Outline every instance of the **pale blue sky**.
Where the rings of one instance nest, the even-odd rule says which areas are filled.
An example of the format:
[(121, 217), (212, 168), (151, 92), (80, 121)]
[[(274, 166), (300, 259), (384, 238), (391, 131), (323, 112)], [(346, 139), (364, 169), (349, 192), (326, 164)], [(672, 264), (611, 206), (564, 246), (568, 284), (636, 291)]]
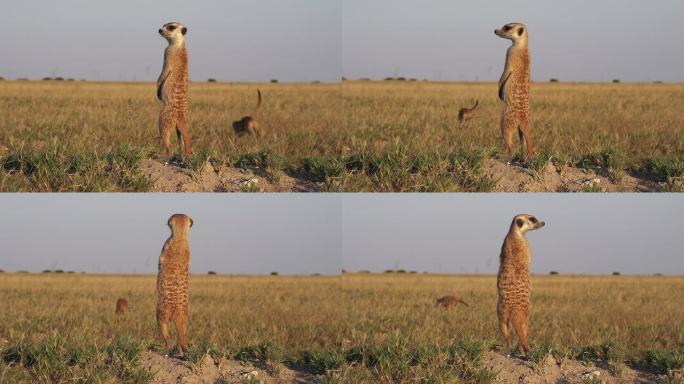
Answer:
[(166, 221), (173, 213), (185, 213), (195, 220), (190, 232), (192, 256), (191, 273), (206, 274), (210, 269), (224, 274), (267, 274), (275, 270), (282, 274), (339, 274), (341, 227), (340, 203), (322, 194), (131, 194), (100, 194), (0, 194), (0, 245), (0, 268), (8, 271), (58, 269), (104, 273), (156, 273), (160, 250), (171, 233)]
[(585, 0), (563, 1), (533, 0), (493, 0), (487, 1), (455, 0), (343, 0), (343, 73), (347, 78), (400, 76), (438, 80), (498, 80), (504, 63), (505, 52), (510, 42), (494, 35), (494, 29), (513, 21), (525, 22), (529, 29), (533, 79), (546, 82), (552, 77), (567, 81), (610, 81), (616, 77), (626, 81), (653, 81), (684, 82), (684, 53), (681, 29), (684, 18), (684, 2), (677, 0)]
[(344, 195), (343, 212), (343, 266), (350, 271), (368, 270), (379, 272), (389, 269), (399, 269), (445, 273), (473, 273), (496, 274), (500, 249), (513, 217), (519, 213), (529, 213), (546, 222), (546, 227), (528, 233), (532, 254), (532, 273), (548, 274), (552, 269), (565, 274), (609, 274), (616, 271), (626, 274), (684, 274), (682, 246), (682, 229), (684, 225), (684, 194), (535, 194), (491, 194), (440, 194)]
[(343, 268), (349, 271), (399, 269), (445, 273), (496, 274), (501, 245), (514, 214), (530, 213), (547, 222), (546, 227), (528, 234), (533, 254), (532, 272), (545, 274), (554, 269), (564, 274), (609, 274), (616, 271), (626, 274), (684, 274), (681, 246), (681, 229), (684, 225), (684, 194), (304, 194), (0, 194), (0, 268), (9, 271), (55, 269), (108, 273), (155, 273), (161, 247), (170, 234), (166, 221), (172, 213), (186, 213), (196, 221), (190, 233), (193, 273), (204, 274), (210, 269), (227, 274), (267, 274), (275, 270), (282, 274), (337, 273)]
[(56, 76), (102, 80), (156, 80), (161, 68), (166, 41), (156, 32), (167, 21), (180, 21), (188, 27), (187, 43), (190, 54), (190, 74), (192, 80), (203, 81), (210, 77), (225, 81), (267, 81), (274, 78), (284, 81), (338, 81), (340, 76), (341, 54), (341, 0), (204, 0), (200, 1), (166, 0), (137, 1), (133, 0), (107, 1), (75, 0), (30, 0), (26, 1), (3, 1), (0, 13), (0, 76), (7, 78)]

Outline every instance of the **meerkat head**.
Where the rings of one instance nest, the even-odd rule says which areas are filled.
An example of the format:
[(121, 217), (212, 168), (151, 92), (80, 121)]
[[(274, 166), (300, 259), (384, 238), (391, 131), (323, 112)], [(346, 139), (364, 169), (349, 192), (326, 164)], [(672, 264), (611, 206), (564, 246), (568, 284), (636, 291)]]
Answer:
[(528, 214), (520, 214), (515, 216), (513, 220), (510, 228), (516, 232), (524, 233), (531, 230), (535, 230), (541, 228), (545, 226), (545, 222), (539, 220), (533, 216)]
[(504, 25), (501, 29), (497, 29), (493, 32), (499, 37), (511, 40), (515, 43), (521, 41), (527, 41), (527, 28), (524, 24), (515, 22)]
[(174, 214), (169, 218), (167, 223), (170, 228), (174, 232), (178, 229), (183, 231), (187, 231), (193, 224), (193, 220), (189, 216), (182, 214)]
[(176, 22), (170, 22), (163, 25), (159, 30), (159, 34), (163, 37), (168, 41), (169, 45), (175, 45), (183, 42), (187, 31), (186, 27), (180, 23)]

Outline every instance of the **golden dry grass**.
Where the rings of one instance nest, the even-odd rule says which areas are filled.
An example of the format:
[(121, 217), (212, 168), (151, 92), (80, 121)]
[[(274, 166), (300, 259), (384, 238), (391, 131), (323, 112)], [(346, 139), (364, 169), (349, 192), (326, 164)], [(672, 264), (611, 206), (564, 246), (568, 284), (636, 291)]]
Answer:
[[(482, 152), (479, 157), (504, 156), (499, 125), (502, 105), (498, 98), (496, 83), (449, 83), (398, 81), (345, 81), (342, 86), (345, 109), (344, 124), (351, 137), (347, 153), (363, 160), (364, 170), (346, 178), (344, 189), (349, 190), (444, 190), (464, 188), (453, 165), (473, 150)], [(676, 174), (680, 175), (684, 166), (684, 114), (680, 106), (684, 103), (684, 84), (597, 84), (533, 83), (532, 88), (533, 135), (537, 154), (536, 162), (549, 160), (639, 170), (644, 169), (644, 159), (657, 159), (675, 163)], [(473, 120), (461, 126), (458, 121), (458, 109), (472, 105), (477, 98), (480, 102)]]
[[(394, 382), (417, 381), (448, 382), (489, 382), (494, 375), (480, 366), (480, 356), (499, 341), (495, 310), (496, 295), (495, 276), (453, 276), (410, 274), (345, 274), (341, 277), (297, 277), (191, 276), (189, 317), (190, 362), (207, 352), (235, 358), (255, 358), (277, 364), (283, 362), (325, 373), (331, 382)], [(59, 274), (0, 274), (0, 340), (0, 379), (63, 382), (93, 377), (124, 382), (145, 382), (149, 377), (135, 365), (140, 351), (148, 348), (159, 349), (162, 343), (157, 334), (154, 317), (155, 276), (111, 276)], [(684, 308), (678, 302), (684, 291), (684, 277), (578, 276), (532, 276), (532, 307), (530, 337), (533, 361), (548, 353), (589, 359), (604, 358), (617, 363), (683, 364)], [(448, 309), (433, 305), (436, 298), (446, 294), (458, 295), (471, 305)], [(131, 312), (125, 318), (114, 314), (116, 298), (128, 297)], [(657, 351), (651, 361), (644, 357), (647, 350)]]
[[(98, 172), (99, 168), (116, 168), (107, 157), (124, 158), (122, 167), (134, 176), (136, 163), (143, 157), (151, 157), (160, 153), (158, 126), (159, 107), (153, 83), (110, 83), (35, 81), (1, 81), (0, 86), (0, 154), (3, 158), (4, 168), (0, 173), (0, 190), (145, 190), (144, 182), (128, 183), (116, 180), (96, 182), (116, 172), (109, 169)], [(189, 92), (190, 123), (196, 160), (203, 161), (210, 157), (213, 161), (231, 163), (246, 158), (260, 158), (261, 165), (281, 169), (299, 169), (307, 158), (316, 157), (328, 160), (341, 152), (343, 137), (340, 130), (341, 122), (339, 84), (253, 84), (191, 83)], [(258, 87), (265, 98), (259, 118), (268, 135), (257, 140), (251, 137), (238, 138), (233, 132), (232, 122), (254, 112)], [(70, 168), (71, 172), (60, 180), (60, 170)], [(177, 151), (175, 136), (173, 148)]]

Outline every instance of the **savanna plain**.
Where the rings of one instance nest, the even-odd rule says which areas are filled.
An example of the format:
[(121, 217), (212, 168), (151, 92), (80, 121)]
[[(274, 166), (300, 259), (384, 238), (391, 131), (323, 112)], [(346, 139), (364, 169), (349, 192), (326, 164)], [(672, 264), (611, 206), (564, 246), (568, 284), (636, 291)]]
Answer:
[[(435, 275), (418, 273), (346, 273), (339, 277), (311, 276), (252, 276), (192, 275), (190, 280), (189, 351), (184, 360), (165, 356), (155, 323), (155, 277), (49, 273), (0, 273), (0, 382), (158, 382), (167, 367), (150, 365), (150, 358), (180, 365), (188, 371), (184, 383), (215, 365), (239, 364), (264, 370), (261, 376), (238, 376), (233, 382), (221, 375), (223, 382), (449, 383), (454, 382), (479, 383), (511, 382), (557, 382), (580, 383), (635, 382), (639, 376), (646, 382), (677, 383), (684, 361), (684, 308), (679, 303), (684, 291), (684, 278), (665, 276), (532, 276), (532, 305), (530, 325), (531, 352), (526, 359), (507, 355), (500, 345), (496, 315), (496, 277), (488, 276)], [(455, 295), (470, 305), (444, 308), (435, 305), (436, 298), (444, 295)], [(114, 304), (120, 296), (129, 300), (129, 314), (121, 316), (114, 313)], [(562, 368), (576, 372), (551, 381), (543, 375), (561, 375)]]
[[(537, 154), (526, 162), (516, 153), (510, 164), (501, 146), (499, 122), (501, 107), (495, 83), (447, 83), (416, 81), (344, 81), (340, 84), (243, 84), (196, 82), (190, 84), (189, 105), (194, 155), (182, 163), (177, 159), (166, 165), (159, 157), (158, 106), (152, 83), (104, 83), (73, 81), (0, 81), (0, 191), (528, 191), (681, 191), (684, 168), (684, 84), (608, 84), (532, 83), (533, 136)], [(262, 137), (236, 137), (230, 123), (254, 112), (257, 87), (263, 92), (264, 102), (259, 118), (267, 133)], [(479, 99), (473, 120), (460, 124), (457, 109), (472, 106)]]

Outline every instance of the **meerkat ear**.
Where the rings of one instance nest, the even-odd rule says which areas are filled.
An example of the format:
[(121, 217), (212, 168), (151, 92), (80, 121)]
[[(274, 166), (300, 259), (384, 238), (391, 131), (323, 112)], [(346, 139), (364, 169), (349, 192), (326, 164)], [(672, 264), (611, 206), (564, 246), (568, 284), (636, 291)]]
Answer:
[(522, 228), (524, 224), (524, 220), (520, 218), (516, 219), (516, 225), (520, 228)]
[(185, 27), (184, 27), (182, 29), (181, 27), (181, 32), (184, 36), (187, 32), (187, 28)]
[(522, 36), (524, 32), (524, 28), (520, 27), (517, 32), (518, 32), (518, 36)]
[(190, 218), (190, 227), (192, 227), (194, 222), (192, 218)]

